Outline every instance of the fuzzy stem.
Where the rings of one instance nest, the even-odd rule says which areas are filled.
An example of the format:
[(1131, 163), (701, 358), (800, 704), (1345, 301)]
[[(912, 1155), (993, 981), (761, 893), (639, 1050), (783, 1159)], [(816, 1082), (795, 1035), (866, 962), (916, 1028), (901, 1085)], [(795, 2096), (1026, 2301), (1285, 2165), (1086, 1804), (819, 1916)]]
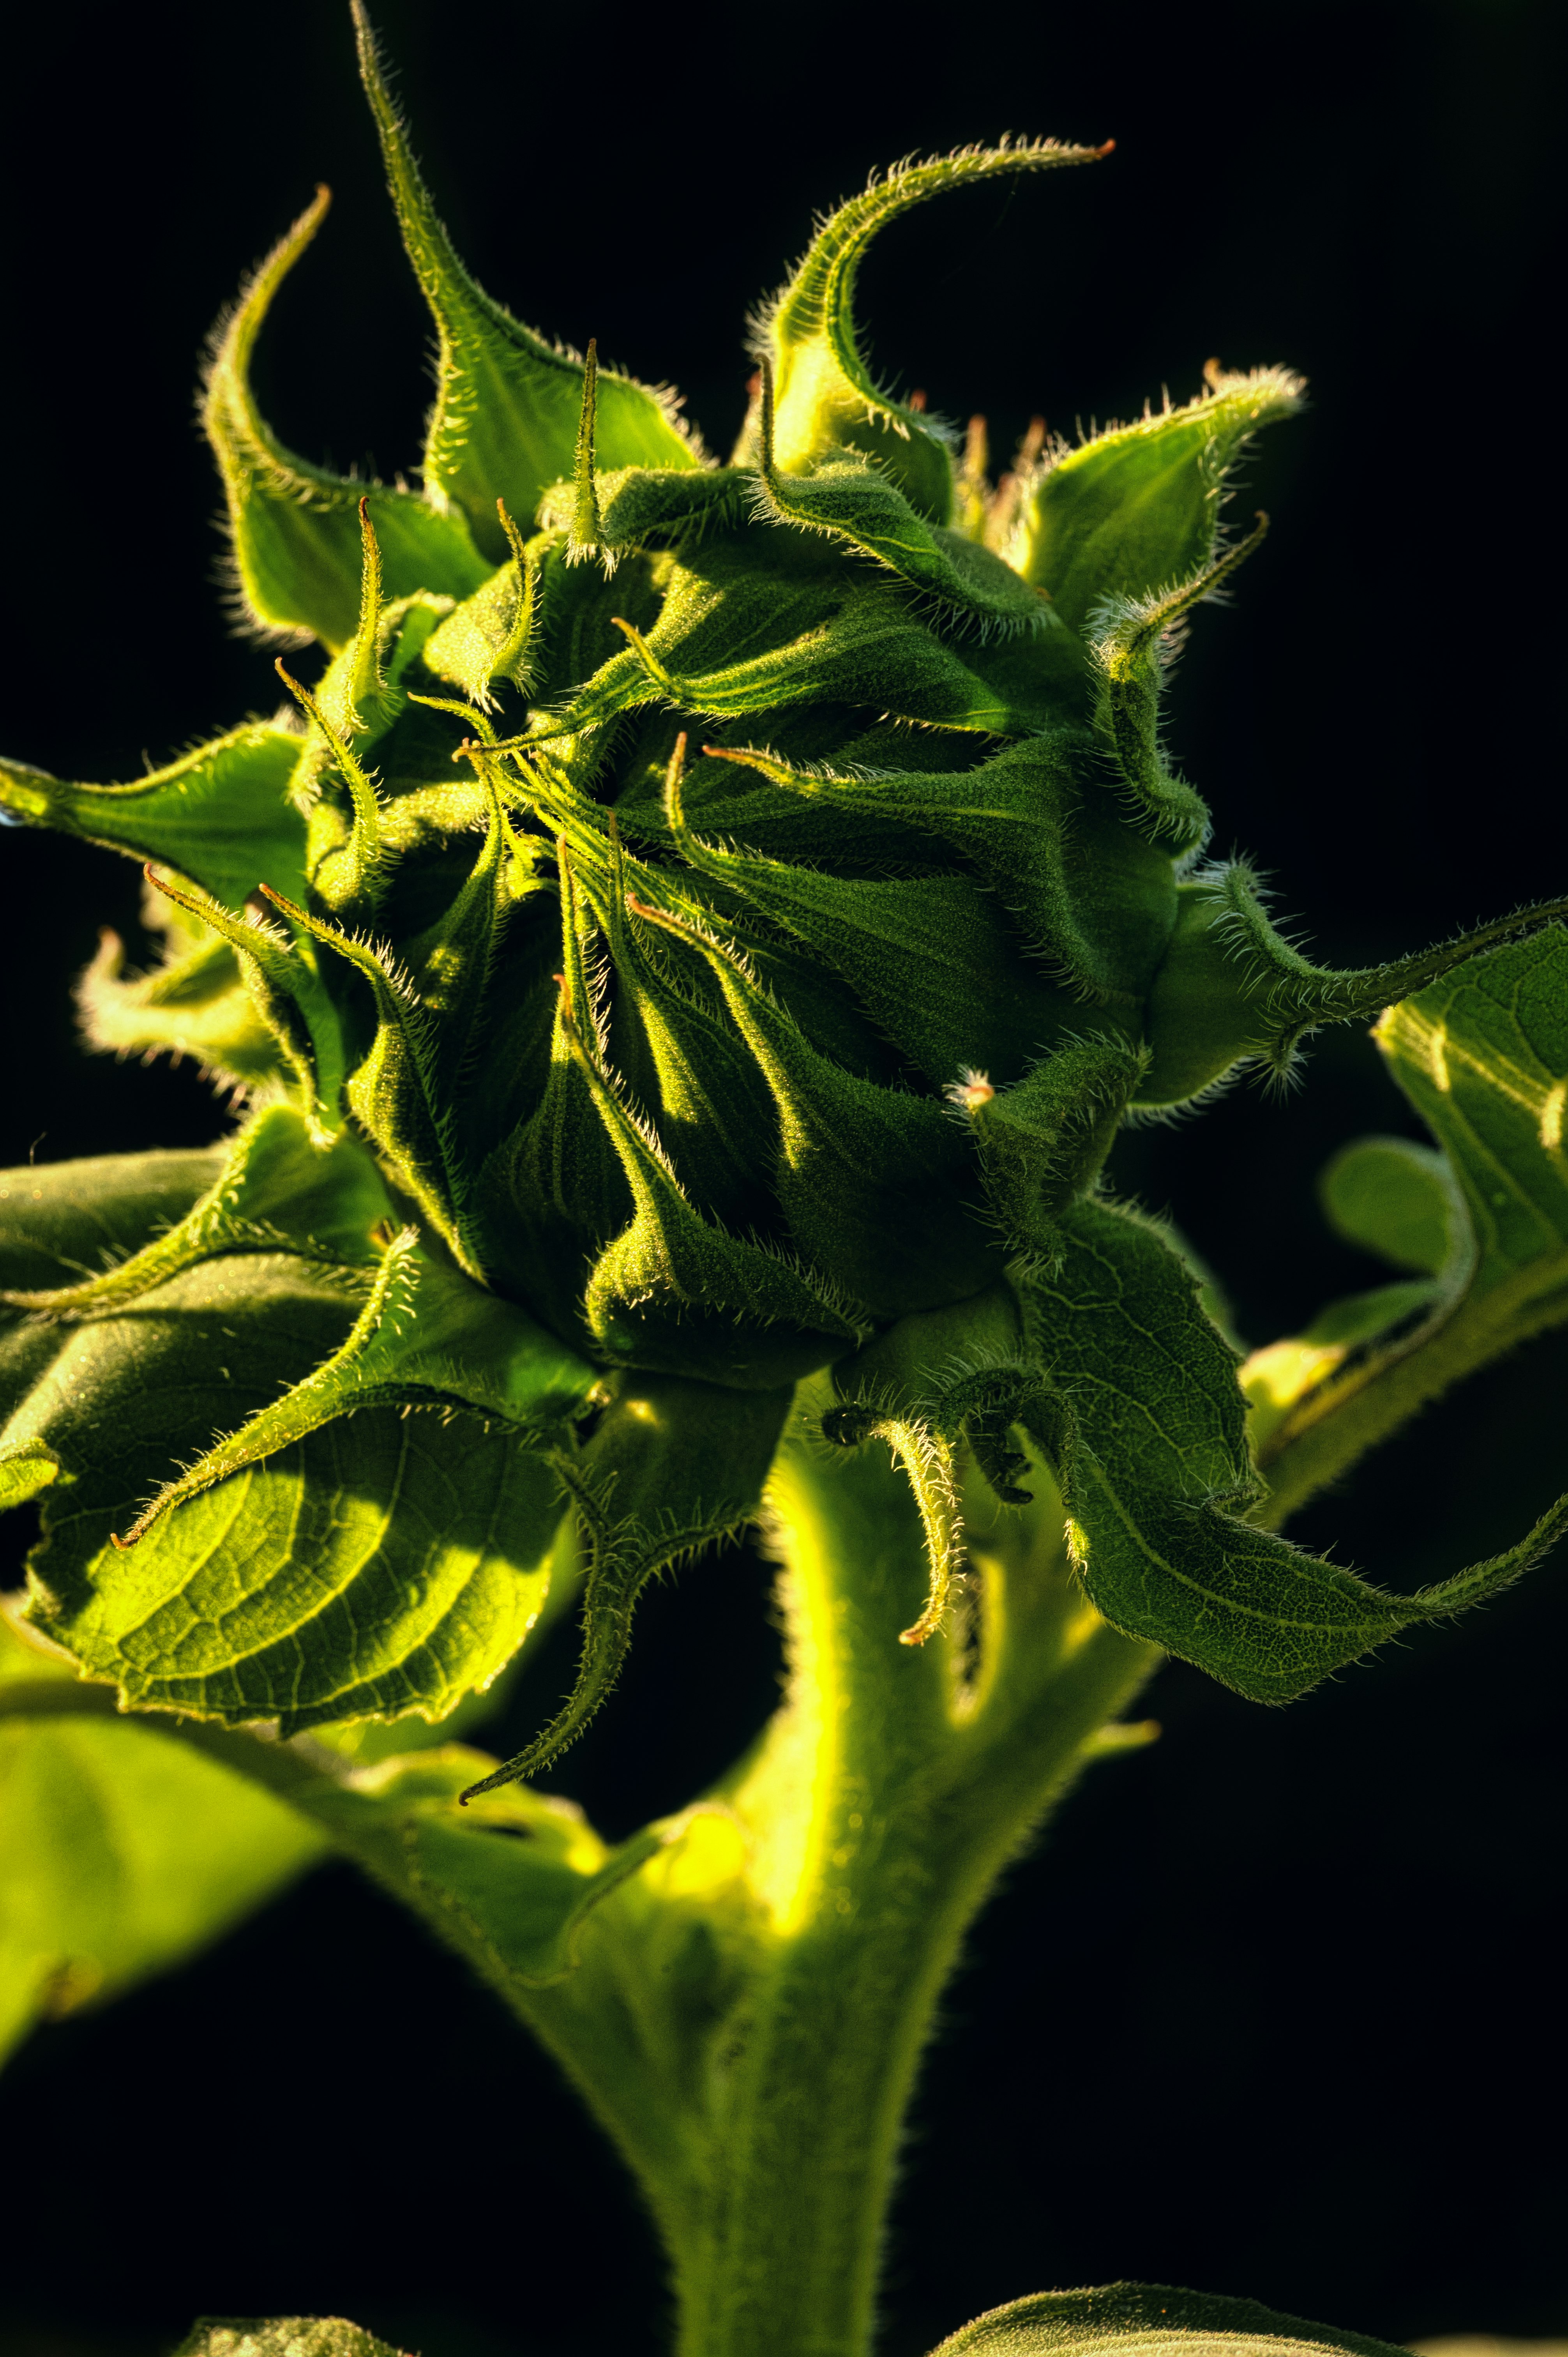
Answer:
[[(349, 1763), (305, 1738), (284, 1744), (169, 1718), (156, 1722), (297, 1805), (472, 1963), (550, 2048), (637, 2174), (669, 2249), (679, 2314), (678, 2357), (865, 2357), (871, 2344), (878, 2266), (905, 2115), (940, 1996), (970, 1925), (997, 1878), (1087, 1760), (1141, 1734), (1107, 1726), (1160, 1661), (1159, 1649), (1114, 1633), (1085, 1601), (1066, 1561), (1061, 1503), (1047, 1475), (1035, 1470), (1036, 1502), (1023, 1513), (1000, 1509), (972, 1476), (967, 1491), (970, 1625), (914, 1648), (898, 1641), (928, 1585), (927, 1550), (917, 1502), (885, 1443), (835, 1451), (816, 1437), (829, 1397), (806, 1386), (768, 1492), (790, 1664), (786, 1696), (754, 1750), (716, 1790), (668, 1827), (586, 1918), (575, 1966), (542, 1986), (494, 1914), (479, 1926), (440, 1889), (440, 1858), (405, 1852), (417, 1819), (361, 1836), (341, 1803), (360, 1783)], [(112, 1691), (51, 1676), (12, 1697), (19, 1708), (46, 1715), (114, 1708)]]
[[(717, 1795), (746, 1835), (747, 1966), (668, 2108), (657, 2101), (645, 2058), (666, 2040), (628, 2040), (595, 1992), (591, 1928), (576, 1981), (523, 1998), (523, 2009), (576, 2080), (642, 2179), (671, 2252), (683, 2357), (860, 2357), (870, 2347), (878, 2264), (904, 2117), (939, 1997), (970, 1925), (996, 1878), (1160, 1656), (1111, 1631), (1081, 1600), (1062, 1558), (1060, 1510), (1041, 1506), (1033, 1532), (1015, 1515), (975, 1549), (983, 1586), (979, 1687), (962, 1684), (950, 1641), (912, 1649), (897, 1641), (925, 1584), (920, 1525), (908, 1492), (878, 1448), (837, 1458), (799, 1437), (782, 1452), (769, 1492), (791, 1664), (788, 1695), (757, 1750)], [(600, 1936), (614, 1938), (617, 1900), (606, 1905)]]

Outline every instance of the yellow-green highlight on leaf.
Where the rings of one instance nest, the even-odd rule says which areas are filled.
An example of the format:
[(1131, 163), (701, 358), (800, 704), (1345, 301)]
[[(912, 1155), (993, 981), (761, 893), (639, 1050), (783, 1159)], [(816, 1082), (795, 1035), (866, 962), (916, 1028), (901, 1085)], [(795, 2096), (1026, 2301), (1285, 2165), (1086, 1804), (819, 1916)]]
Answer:
[(448, 1918), (448, 1935), (501, 1985), (541, 1987), (566, 1979), (575, 1966), (581, 1930), (595, 1908), (667, 1844), (670, 1835), (651, 1827), (612, 1849), (595, 1834), (574, 1803), (482, 1775), (492, 1764), (483, 1753), (451, 1745), (353, 1771), (335, 1786), (325, 1783), (310, 1796), (311, 1817), (389, 1889), (430, 1916)]
[(90, 1049), (121, 1057), (193, 1059), (202, 1074), (242, 1093), (287, 1081), (292, 1067), (275, 1031), (260, 1012), (232, 944), (195, 911), (147, 881), (144, 887), (140, 917), (143, 928), (164, 944), (162, 960), (143, 974), (126, 974), (126, 946), (119, 934), (105, 927), (97, 953), (77, 980), (76, 997), (82, 1038)]
[(1318, 1328), (1265, 1347), (1243, 1370), (1256, 1405), (1256, 1448), (1272, 1491), (1266, 1513), (1275, 1521), (1453, 1383), (1568, 1317), (1568, 1173), (1560, 1125), (1568, 1077), (1568, 928), (1554, 922), (1527, 939), (1495, 947), (1386, 1012), (1373, 1034), (1395, 1079), (1431, 1129), (1441, 1152), (1387, 1139), (1350, 1147), (1324, 1176), (1325, 1201), (1332, 1224), (1400, 1267), (1433, 1270), (1416, 1287), (1383, 1288), (1389, 1315), (1378, 1318), (1379, 1297), (1362, 1297), (1324, 1313), (1334, 1332), (1326, 1351), (1315, 1340)]
[(919, 412), (877, 385), (862, 353), (853, 309), (857, 274), (872, 240), (888, 222), (932, 196), (1006, 175), (1098, 160), (1107, 150), (1039, 140), (990, 148), (971, 147), (924, 162), (896, 167), (821, 221), (806, 255), (758, 318), (754, 337), (757, 357), (770, 360), (777, 382), (776, 436), (779, 468), (789, 475), (804, 475), (834, 447), (856, 450), (875, 460), (920, 514), (938, 525), (948, 525), (952, 511), (953, 468), (946, 444)]
[(554, 1437), (569, 1415), (582, 1413), (599, 1381), (594, 1369), (576, 1359), (532, 1319), (469, 1283), (424, 1252), (414, 1229), (405, 1229), (386, 1243), (362, 1308), (340, 1348), (272, 1405), (215, 1445), (155, 1498), (114, 1544), (124, 1551), (141, 1543), (157, 1521), (212, 1486), (298, 1443), (334, 1420), (364, 1406), (391, 1405), (469, 1410), (513, 1426), (536, 1445)]
[(186, 1216), (127, 1258), (96, 1275), (58, 1287), (0, 1291), (0, 1303), (52, 1316), (78, 1318), (113, 1313), (201, 1261), (233, 1253), (293, 1254), (345, 1272), (360, 1265), (368, 1286), (381, 1250), (376, 1232), (392, 1220), (392, 1202), (370, 1155), (346, 1132), (325, 1146), (314, 1136), (306, 1117), (291, 1104), (274, 1102), (254, 1114), (235, 1140), (217, 1182)]
[(1349, 2352), (1349, 2357), (1403, 2357), (1391, 2344), (1272, 2310), (1254, 2300), (1195, 2292), (1171, 2286), (1118, 2283), (1101, 2288), (1042, 2293), (992, 2310), (942, 2341), (931, 2357), (1306, 2357), (1322, 2349)]
[(195, 1955), (326, 1854), (326, 1840), (306, 1820), (242, 1776), (148, 1728), (113, 1718), (50, 1715), (48, 1688), (58, 1666), (24, 1645), (0, 1623), (0, 2061), (36, 2024), (113, 1997), (140, 1980)]
[(1299, 412), (1305, 393), (1303, 380), (1280, 367), (1230, 374), (1210, 368), (1207, 391), (1183, 408), (1165, 408), (1126, 427), (1112, 427), (1076, 448), (1059, 448), (1044, 458), (1033, 479), (1022, 488), (1019, 508), (1003, 552), (1025, 580), (1047, 590), (1064, 620), (1076, 630), (1090, 629), (1098, 605), (1108, 597), (1147, 599), (1210, 565), (1218, 550), (1227, 477), (1257, 429)]
[(0, 1512), (27, 1502), (56, 1480), (61, 1469), (57, 1454), (42, 1439), (36, 1437), (0, 1446)]
[(1483, 1294), (1568, 1243), (1568, 1152), (1564, 1136), (1568, 1085), (1568, 929), (1559, 925), (1463, 969), (1388, 1012), (1375, 1035), (1395, 1077), (1444, 1147), (1468, 1207), (1480, 1250), (1475, 1286)]
[(772, 363), (764, 357), (758, 440), (761, 489), (757, 512), (779, 522), (840, 538), (917, 590), (928, 593), (985, 628), (1011, 631), (1044, 629), (1051, 619), (1043, 598), (989, 550), (920, 516), (886, 473), (867, 458), (830, 448), (807, 475), (788, 475), (777, 467), (775, 452), (775, 408)]

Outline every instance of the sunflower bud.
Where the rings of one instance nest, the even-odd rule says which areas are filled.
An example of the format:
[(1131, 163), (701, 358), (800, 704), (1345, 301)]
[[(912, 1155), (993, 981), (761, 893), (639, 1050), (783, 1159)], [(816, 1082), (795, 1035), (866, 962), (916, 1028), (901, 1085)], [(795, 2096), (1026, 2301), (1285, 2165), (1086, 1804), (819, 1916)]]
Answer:
[[(1094, 160), (1104, 150), (1025, 142), (897, 167), (828, 217), (758, 328), (758, 397), (732, 465), (712, 465), (672, 397), (534, 334), (474, 284), (436, 217), (355, 0), (361, 62), (404, 242), (435, 323), (438, 375), (420, 491), (337, 478), (286, 451), (256, 408), (249, 363), (273, 296), (321, 225), (324, 191), (254, 275), (215, 344), (203, 412), (228, 500), (237, 597), (248, 623), (289, 643), (285, 720), (246, 726), (130, 785), (87, 786), (0, 764), (0, 807), (156, 864), (175, 952), (162, 974), (128, 985), (110, 951), (83, 992), (101, 1044), (188, 1048), (263, 1098), (209, 1195), (105, 1278), (60, 1289), (56, 1320), (97, 1317), (220, 1260), (231, 1318), (252, 1280), (283, 1391), (216, 1444), (203, 1406), (188, 1470), (113, 1533), (156, 1553), (207, 1486), (315, 1437), (349, 1410), (438, 1406), (549, 1459), (587, 1518), (616, 1642), (592, 1641), (596, 1695), (649, 1571), (755, 1508), (790, 1383), (826, 1365), (850, 1369), (835, 1437), (890, 1437), (920, 1489), (933, 1544), (932, 1601), (911, 1642), (938, 1625), (950, 1551), (951, 1448), (965, 1430), (1004, 1495), (1016, 1495), (1015, 1422), (1044, 1435), (1108, 1562), (1122, 1541), (1101, 1494), (1106, 1445), (1050, 1389), (1067, 1316), (1100, 1317), (1090, 1264), (1108, 1253), (1096, 1179), (1124, 1114), (1190, 1102), (1245, 1063), (1283, 1072), (1316, 1026), (1366, 1016), (1563, 903), (1361, 974), (1316, 969), (1273, 928), (1246, 863), (1198, 868), (1208, 813), (1164, 747), (1161, 698), (1182, 630), (1261, 541), (1224, 536), (1225, 479), (1252, 431), (1298, 408), (1302, 386), (1282, 369), (1212, 378), (1194, 401), (1060, 448), (1037, 426), (994, 491), (980, 419), (964, 444), (870, 377), (853, 313), (858, 266), (883, 224), (951, 187)], [(440, 1654), (411, 1604), (406, 1652), (372, 1684), (387, 1709), (446, 1706), (462, 1677), (492, 1675), (501, 1638)], [(113, 1559), (70, 1564), (59, 1539), (48, 1619), (67, 1641)], [(339, 1663), (290, 1687), (291, 1727), (367, 1688)], [(276, 1324), (268, 1253), (312, 1270), (310, 1318)], [(734, 1438), (736, 1480), (696, 1495), (711, 1435)], [(273, 1706), (265, 1672), (234, 1671), (234, 1712)], [(189, 1698), (158, 1670), (142, 1636), (134, 1691)], [(1154, 1286), (1166, 1245), (1116, 1235)], [(1209, 1490), (1240, 1495), (1229, 1425)]]

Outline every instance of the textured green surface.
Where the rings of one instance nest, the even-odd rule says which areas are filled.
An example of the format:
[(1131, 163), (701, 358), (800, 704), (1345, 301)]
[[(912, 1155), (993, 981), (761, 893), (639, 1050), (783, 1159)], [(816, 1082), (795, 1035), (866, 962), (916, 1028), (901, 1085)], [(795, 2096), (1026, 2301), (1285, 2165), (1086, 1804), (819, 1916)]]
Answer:
[[(1229, 529), (1226, 483), (1251, 433), (1301, 405), (1287, 371), (1214, 372), (1197, 400), (1061, 447), (1032, 434), (1007, 476), (870, 374), (853, 308), (857, 272), (879, 227), (944, 189), (1091, 159), (1097, 151), (1015, 144), (899, 167), (829, 215), (757, 328), (757, 396), (730, 465), (712, 465), (669, 396), (523, 328), (469, 279), (441, 227), (357, 5), (361, 63), (406, 246), (435, 324), (437, 380), (421, 491), (338, 478), (283, 448), (258, 410), (249, 368), (274, 296), (324, 219), (323, 195), (252, 277), (215, 342), (203, 413), (225, 490), (242, 617), (286, 642), (285, 721), (250, 722), (131, 785), (91, 786), (0, 766), (5, 813), (114, 847), (145, 865), (164, 963), (137, 977), (108, 939), (81, 994), (89, 1040), (120, 1053), (186, 1053), (250, 1092), (236, 1132), (213, 1150), (0, 1174), (0, 1499), (38, 1513), (27, 1614), (61, 1649), (9, 1678), (0, 1724), (21, 1900), (6, 1972), (13, 2026), (188, 1953), (328, 1840), (418, 1913), (542, 2032), (642, 2177), (671, 2249), (686, 2357), (859, 2357), (871, 2329), (877, 2243), (919, 2044), (974, 1909), (1082, 1764), (1148, 1735), (1113, 1721), (1165, 1648), (1261, 1701), (1284, 1701), (1394, 1632), (1496, 1592), (1554, 1538), (1564, 1507), (1497, 1557), (1399, 1598), (1278, 1535), (1284, 1513), (1447, 1383), (1568, 1313), (1568, 945), (1562, 899), (1360, 971), (1318, 969), (1276, 931), (1245, 858), (1205, 865), (1209, 813), (1166, 745), (1165, 684), (1182, 635), (1263, 538)], [(1320, 1025), (1380, 1017), (1379, 1040), (1437, 1142), (1365, 1141), (1325, 1174), (1326, 1216), (1395, 1274), (1239, 1368), (1176, 1242), (1100, 1188), (1123, 1119), (1189, 1106), (1244, 1071), (1283, 1079)], [(571, 1740), (615, 1683), (647, 1581), (751, 1523), (767, 1526), (790, 1652), (781, 1709), (715, 1792), (618, 1847), (518, 1781)], [(952, 2347), (1021, 2352), (1087, 2340), (1359, 2352), (1377, 2346), (1238, 2304), (1131, 2287), (1034, 2299), (973, 2325)], [(581, 1590), (584, 1641), (573, 1689), (534, 1738), (504, 1761), (420, 1733), (469, 1713), (544, 1616)], [(200, 2327), (194, 2357), (384, 2357), (349, 2324), (299, 2319)]]
[(400, 2357), (391, 2345), (342, 2319), (294, 2318), (267, 2319), (206, 2319), (199, 2321), (177, 2352), (177, 2357)]
[(1325, 1207), (1335, 1226), (1401, 1269), (1426, 1271), (1425, 1277), (1330, 1306), (1305, 1333), (1254, 1354), (1244, 1372), (1253, 1405), (1254, 1441), (1273, 1493), (1269, 1512), (1276, 1518), (1455, 1382), (1568, 1316), (1568, 1165), (1563, 1144), (1563, 1108), (1568, 1086), (1568, 933), (1556, 925), (1528, 941), (1500, 947), (1386, 1013), (1375, 1033), (1392, 1074), (1437, 1139), (1437, 1152), (1402, 1141), (1369, 1140), (1338, 1157), (1323, 1177)]
[[(244, 1777), (145, 1727), (108, 1718), (54, 1715), (58, 1689), (74, 1684), (67, 1664), (24, 1643), (0, 1621), (0, 2061), (36, 2023), (113, 1997), (147, 1975), (182, 1962), (262, 1903), (325, 1852), (325, 1841), (303, 1818)], [(26, 1696), (27, 1715), (10, 1709)]]
[(1189, 2291), (1173, 2287), (1123, 2283), (1100, 2288), (1045, 2293), (1008, 2304), (977, 2319), (941, 2343), (937, 2357), (1044, 2357), (1046, 2352), (1097, 2350), (1133, 2353), (1168, 2352), (1170, 2357), (1268, 2357), (1326, 2347), (1353, 2352), (1353, 2357), (1393, 2357), (1390, 2344), (1273, 2311), (1257, 2301)]
[[(12, 1279), (7, 1445), (57, 1449), (8, 1459), (11, 1488), (46, 1496), (38, 1619), (137, 1704), (304, 1727), (352, 1712), (441, 1716), (495, 1674), (533, 1622), (562, 1500), (577, 1501), (587, 1549), (585, 1655), (566, 1708), (519, 1759), (537, 1765), (610, 1685), (640, 1587), (658, 1568), (756, 1513), (789, 1387), (828, 1365), (940, 1347), (901, 1406), (842, 1389), (836, 1437), (887, 1443), (917, 1487), (930, 1562), (911, 1644), (942, 1628), (962, 1553), (954, 1498), (964, 1441), (1010, 1495), (1008, 1419), (1025, 1400), (1058, 1471), (1085, 1587), (1110, 1618), (1263, 1698), (1284, 1699), (1405, 1621), (1487, 1591), (1546, 1538), (1410, 1604), (1286, 1548), (1257, 1509), (1235, 1372), (1164, 1243), (1093, 1202), (1100, 1168), (1128, 1113), (1191, 1103), (1248, 1065), (1287, 1073), (1311, 1031), (1435, 988), (1430, 1018), (1477, 1043), (1448, 1099), (1523, 1106), (1477, 1151), (1522, 1162), (1514, 1194), (1455, 1146), (1480, 1258), (1464, 1292), (1467, 1229), (1437, 1164), (1395, 1146), (1346, 1160), (1327, 1180), (1329, 1216), (1405, 1273), (1288, 1346), (1251, 1436), (1277, 1456), (1322, 1384), (1465, 1303), (1499, 1301), (1557, 1215), (1539, 1143), (1552, 1119), (1543, 1006), (1562, 986), (1551, 902), (1428, 951), (1350, 973), (1316, 969), (1274, 930), (1246, 860), (1202, 866), (1209, 817), (1166, 749), (1161, 700), (1179, 636), (1262, 540), (1227, 530), (1227, 480), (1254, 431), (1299, 409), (1302, 385), (1279, 367), (1210, 378), (1197, 399), (1065, 447), (1033, 439), (993, 490), (983, 457), (870, 375), (854, 311), (857, 273), (881, 227), (944, 190), (1096, 159), (1097, 150), (1015, 142), (897, 167), (831, 213), (757, 327), (757, 398), (729, 466), (712, 464), (666, 394), (545, 341), (472, 282), (442, 228), (358, 6), (360, 59), (401, 227), (438, 340), (423, 494), (334, 478), (282, 448), (255, 406), (249, 367), (273, 297), (325, 217), (320, 197), (248, 285), (215, 344), (204, 414), (227, 494), (241, 604), (253, 623), (321, 641), (278, 665), (296, 717), (240, 728), (131, 786), (64, 785), (15, 764), (0, 771), (5, 807), (148, 860), (169, 954), (139, 980), (109, 943), (83, 988), (91, 1037), (117, 1050), (191, 1052), (258, 1092), (255, 1111), (185, 1217), (130, 1231), (107, 1270), (85, 1249)], [(1012, 1286), (1017, 1363), (991, 1365), (987, 1304)], [(637, 1399), (660, 1436), (654, 1478), (622, 1458)], [(1435, 1053), (1386, 1029), (1421, 1102)], [(1530, 1327), (1489, 1310), (1468, 1362)], [(1524, 996), (1510, 1014), (1482, 976), (1517, 973)]]

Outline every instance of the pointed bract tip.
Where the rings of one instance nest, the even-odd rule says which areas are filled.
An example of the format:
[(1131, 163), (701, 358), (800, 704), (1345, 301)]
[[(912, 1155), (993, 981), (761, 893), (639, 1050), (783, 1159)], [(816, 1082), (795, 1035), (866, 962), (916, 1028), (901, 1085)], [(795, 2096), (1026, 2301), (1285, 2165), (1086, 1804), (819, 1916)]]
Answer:
[(259, 891), (268, 899), (292, 918), (302, 923), (307, 922), (305, 913), (297, 905), (276, 888), (263, 881), (258, 887)]
[(1112, 137), (1101, 144), (1093, 152), (1096, 159), (1102, 159), (1115, 151), (1117, 141)]

